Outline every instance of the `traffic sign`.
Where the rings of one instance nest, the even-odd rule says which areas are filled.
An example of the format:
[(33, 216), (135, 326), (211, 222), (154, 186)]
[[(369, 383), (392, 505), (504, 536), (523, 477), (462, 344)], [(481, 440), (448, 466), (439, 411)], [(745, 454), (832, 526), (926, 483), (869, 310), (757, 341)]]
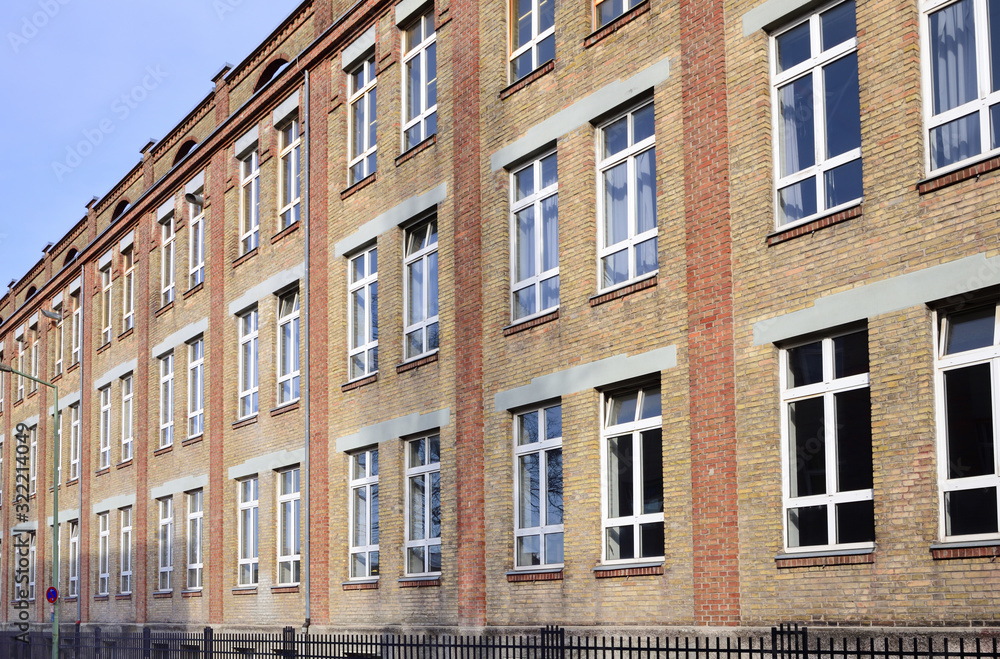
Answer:
[(49, 603), (54, 604), (58, 598), (58, 593), (57, 589), (53, 587), (49, 587), (46, 592), (46, 598)]

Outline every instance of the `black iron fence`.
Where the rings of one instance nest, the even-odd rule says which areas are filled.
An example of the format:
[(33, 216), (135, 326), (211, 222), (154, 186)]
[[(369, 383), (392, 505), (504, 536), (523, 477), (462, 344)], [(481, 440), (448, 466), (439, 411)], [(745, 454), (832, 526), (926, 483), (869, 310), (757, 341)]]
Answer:
[[(982, 634), (967, 637), (923, 636), (876, 637), (849, 634), (810, 636), (806, 627), (782, 625), (771, 629), (770, 635), (741, 634), (710, 636), (599, 637), (567, 634), (562, 627), (548, 626), (531, 635), (440, 636), (387, 634), (298, 634), (291, 626), (276, 634), (217, 633), (210, 627), (199, 633), (159, 633), (148, 629), (135, 633), (106, 632), (99, 628), (65, 634), (60, 638), (60, 659), (244, 659), (261, 658), (310, 659), (1000, 659), (1000, 638)], [(52, 635), (40, 632), (20, 636), (10, 632), (0, 635), (0, 657), (14, 659), (51, 659)]]

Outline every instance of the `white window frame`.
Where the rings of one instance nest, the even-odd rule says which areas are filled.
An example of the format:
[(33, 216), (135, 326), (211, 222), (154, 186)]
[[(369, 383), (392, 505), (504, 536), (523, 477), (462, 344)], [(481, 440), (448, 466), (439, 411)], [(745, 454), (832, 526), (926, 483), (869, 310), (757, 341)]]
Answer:
[(172, 211), (161, 223), (161, 296), (160, 301), (161, 307), (173, 302), (175, 298), (176, 233), (174, 215)]
[[(278, 184), (278, 227), (279, 231), (287, 228), (298, 222), (300, 217), (301, 185), (301, 150), (302, 140), (297, 118), (293, 118), (278, 128), (279, 145)], [(289, 179), (291, 179), (291, 198), (288, 198)]]
[[(554, 523), (549, 519), (548, 506), (542, 503), (549, 501), (548, 477), (550, 456), (556, 452), (562, 453), (561, 404), (557, 402), (519, 412), (514, 419), (514, 447), (513, 451), (514, 493), (514, 570), (529, 570), (541, 568), (558, 568), (563, 566), (563, 560), (550, 560), (546, 538), (551, 535), (564, 535), (564, 526), (562, 522)], [(539, 525), (528, 526), (528, 520), (522, 519), (521, 495), (526, 485), (522, 480), (519, 464), (522, 458), (536, 454), (539, 476), (537, 497)], [(539, 563), (521, 564), (518, 544), (524, 538), (537, 538)], [(537, 441), (522, 441), (522, 419), (529, 415), (536, 415)], [(560, 430), (557, 436), (549, 437), (549, 427), (548, 411), (559, 408)], [(564, 557), (564, 538), (560, 547)], [(560, 492), (560, 497), (564, 502), (564, 492)], [(560, 456), (560, 478), (562, 470)]]
[[(440, 274), (440, 263), (438, 259), (438, 221), (436, 215), (412, 225), (404, 232), (404, 264), (403, 268), (404, 284), (404, 325), (403, 346), (404, 362), (414, 360), (438, 351), (440, 342), (439, 309), (439, 299), (432, 300), (438, 312), (430, 316), (431, 295), (429, 283), (430, 264), (433, 256), (436, 264), (434, 272), (435, 288), (439, 296)], [(422, 262), (423, 271), (421, 308), (422, 318), (411, 324), (408, 320), (411, 293), (409, 281), (410, 268), (418, 262)], [(426, 240), (428, 245), (417, 248), (413, 253), (408, 253), (411, 237), (417, 233), (426, 231), (420, 245)], [(409, 353), (408, 336), (420, 331), (421, 348), (419, 352)], [(438, 345), (431, 347), (429, 334), (431, 327), (438, 325)], [(430, 242), (430, 227), (433, 227), (434, 243)]]
[[(377, 168), (377, 116), (372, 116), (373, 105), (377, 106), (377, 82), (374, 52), (370, 53), (348, 73), (348, 100), (349, 110), (348, 131), (348, 184), (353, 185), (375, 173)], [(357, 143), (355, 125), (359, 120), (364, 126), (361, 142)], [(374, 128), (376, 135), (373, 141), (371, 132)], [(359, 76), (362, 83), (359, 88)]]
[[(522, 322), (552, 311), (559, 308), (558, 295), (555, 305), (542, 307), (542, 283), (555, 278), (557, 287), (559, 283), (558, 214), (558, 175), (555, 183), (543, 188), (542, 163), (551, 157), (558, 168), (556, 151), (551, 151), (540, 156), (531, 162), (510, 173), (510, 234), (511, 318), (513, 322)], [(517, 214), (532, 208), (534, 219), (534, 229), (532, 236), (535, 251), (533, 258), (534, 275), (517, 280), (518, 244), (518, 236)], [(546, 248), (542, 209), (544, 202), (556, 197), (556, 267), (544, 271), (543, 256)], [(518, 317), (517, 293), (529, 288), (534, 289), (535, 311)], [(516, 199), (518, 192), (517, 177), (529, 172), (533, 182), (532, 188), (533, 192), (520, 200)]]
[(100, 436), (99, 459), (99, 469), (104, 469), (109, 468), (111, 463), (110, 456), (110, 436), (111, 414), (111, 386), (108, 385), (99, 390), (100, 402)]
[[(65, 319), (63, 312), (62, 303), (55, 305), (53, 310), (61, 315), (55, 327), (55, 332), (53, 352), (54, 357), (53, 366), (53, 377), (57, 376), (63, 373), (64, 331), (64, 323)], [(0, 380), (0, 412), (2, 412), (3, 405), (2, 380)]]
[[(301, 522), (300, 511), (301, 501), (300, 468), (296, 467), (277, 472), (277, 503), (278, 509), (276, 534), (277, 564), (277, 583), (284, 585), (291, 585), (299, 583), (301, 566)], [(291, 577), (287, 579), (282, 578), (285, 571)]]
[[(821, 15), (848, 0), (838, 0), (821, 7), (803, 18), (783, 27), (769, 37), (772, 122), (773, 175), (774, 183), (773, 197), (775, 226), (781, 229), (790, 228), (859, 204), (863, 197), (858, 197), (826, 208), (826, 173), (845, 164), (862, 159), (861, 147), (830, 157), (826, 156), (825, 131), (826, 108), (825, 103), (825, 87), (822, 73), (825, 67), (857, 51), (857, 36), (822, 52), (816, 52), (822, 47), (821, 26)], [(781, 177), (781, 141), (779, 137), (781, 129), (779, 89), (795, 81), (812, 77), (813, 112), (814, 165)], [(816, 212), (799, 219), (783, 222), (780, 204), (780, 191), (809, 178), (816, 178)], [(784, 71), (778, 72), (778, 39), (784, 34), (804, 24), (809, 24), (811, 56), (804, 61)]]
[(158, 358), (159, 370), (159, 403), (160, 407), (159, 422), (159, 448), (164, 448), (173, 445), (174, 409), (174, 354), (172, 350)]
[[(641, 513), (642, 502), (643, 464), (641, 446), (641, 433), (649, 430), (660, 429), (662, 450), (662, 415), (638, 419), (632, 422), (613, 425), (607, 423), (613, 399), (635, 392), (640, 392), (636, 400), (637, 416), (641, 413), (647, 393), (655, 390), (658, 396), (661, 391), (658, 384), (647, 384), (620, 390), (601, 393), (601, 457), (602, 471), (601, 478), (602, 526), (601, 533), (602, 561), (604, 565), (662, 562), (665, 555), (609, 559), (608, 530), (613, 527), (631, 526), (633, 530), (633, 541), (636, 555), (641, 547), (641, 524), (664, 523), (664, 512)], [(632, 442), (632, 487), (633, 515), (610, 517), (610, 490), (609, 477), (610, 453), (608, 445), (611, 438), (630, 435)]]
[[(950, 331), (950, 314), (943, 311), (934, 311), (935, 376), (937, 431), (938, 504), (939, 512), (939, 538), (941, 542), (973, 542), (992, 541), (1000, 538), (1000, 519), (996, 520), (998, 532), (956, 535), (948, 535), (946, 497), (949, 493), (988, 488), (995, 488), (998, 494), (998, 518), (1000, 518), (1000, 432), (997, 427), (1000, 422), (1000, 323), (995, 309), (992, 345), (947, 355), (945, 351)], [(993, 430), (993, 473), (957, 478), (951, 477), (949, 473), (950, 461), (948, 446), (947, 415), (947, 395), (944, 375), (949, 370), (965, 368), (988, 363), (991, 371)]]
[[(58, 454), (56, 469), (56, 485), (62, 485), (63, 463), (63, 432), (64, 418), (65, 414), (61, 411), (57, 411), (54, 415), (54, 422), (56, 430), (56, 446)], [(2, 437), (0, 437), (0, 442), (2, 442)], [(0, 499), (1, 504), (3, 499)]]
[[(655, 141), (655, 121), (653, 134), (636, 143), (633, 142), (633, 117), (637, 112), (653, 105), (651, 100), (635, 106), (603, 123), (597, 131), (597, 152), (599, 160), (597, 164), (597, 216), (598, 246), (597, 263), (599, 292), (606, 292), (627, 286), (633, 283), (658, 275), (658, 234), (659, 220), (657, 210)], [(624, 240), (609, 246), (605, 230), (606, 219), (604, 172), (622, 163), (626, 163), (626, 194), (628, 237)], [(653, 211), (656, 218), (653, 228), (639, 233), (637, 229), (636, 201), (637, 187), (636, 158), (649, 150), (653, 150)], [(629, 147), (605, 158), (600, 158), (604, 151), (605, 133), (607, 127), (626, 116)], [(625, 281), (604, 286), (604, 259), (624, 249), (628, 250), (628, 276)], [(638, 245), (650, 239), (656, 240), (657, 252), (657, 268), (642, 274), (637, 274), (637, 258), (636, 249)]]
[[(350, 536), (349, 545), (350, 580), (378, 578), (380, 572), (379, 549), (379, 527), (371, 523), (373, 517), (378, 518), (378, 489), (379, 485), (378, 448), (372, 447), (347, 456), (350, 464), (349, 499), (348, 503)], [(362, 493), (365, 528), (360, 527), (355, 508), (356, 493)], [(373, 571), (372, 564), (373, 556), (377, 564)], [(362, 461), (358, 456), (364, 456)]]
[(70, 442), (70, 481), (76, 481), (79, 477), (81, 441), (81, 435), (80, 404), (78, 403), (69, 406), (70, 410), (71, 427)]
[[(436, 490), (439, 517), (441, 503), (440, 480), (440, 433), (433, 433), (428, 435), (410, 439), (405, 442), (405, 477), (406, 489), (404, 495), (405, 535), (403, 564), (406, 576), (420, 576), (441, 574), (440, 564), (441, 558), (441, 529), (440, 516), (437, 521), (436, 536), (433, 521), (433, 504)], [(412, 486), (417, 481), (422, 482), (423, 492), (419, 523), (415, 523), (415, 515)], [(437, 445), (438, 460), (431, 462), (432, 454), (430, 447), (432, 443)], [(440, 569), (432, 569), (431, 553), (436, 553)], [(422, 441), (423, 455), (420, 459), (414, 453)], [(418, 465), (417, 459), (422, 460)]]
[(112, 287), (111, 266), (110, 264), (100, 271), (101, 285), (101, 318), (102, 322), (101, 339), (101, 346), (110, 343), (112, 336), (111, 304), (112, 300)]
[[(39, 378), (40, 348), (40, 334), (38, 330), (37, 324), (29, 326), (28, 331), (31, 340), (30, 347), (30, 375), (35, 378)], [(33, 393), (38, 390), (39, 383), (34, 380), (29, 380), (29, 392)]]
[(621, 0), (623, 8), (621, 12), (609, 17), (607, 21), (601, 23), (600, 5), (606, 2), (617, 2), (620, 0), (594, 0), (593, 7), (595, 29), (599, 29), (612, 23), (620, 17), (627, 13), (640, 4), (644, 0)]
[[(240, 241), (240, 254), (246, 254), (257, 248), (259, 243), (259, 210), (260, 206), (259, 187), (259, 151), (255, 148), (252, 152), (243, 157), (240, 161), (240, 225), (239, 229)], [(246, 197), (248, 193), (253, 201), (248, 204)]]
[(17, 358), (18, 362), (17, 370), (21, 372), (17, 374), (17, 393), (16, 400), (22, 400), (25, 395), (24, 387), (25, 379), (21, 373), (26, 372), (25, 368), (26, 362), (26, 337), (22, 336), (20, 339), (16, 339), (18, 346)]
[(258, 476), (255, 475), (238, 481), (238, 586), (252, 586), (257, 585), (259, 576), (259, 488)]
[[(401, 108), (402, 114), (402, 148), (404, 152), (416, 146), (437, 133), (436, 122), (437, 100), (436, 86), (437, 74), (436, 41), (436, 28), (434, 24), (434, 10), (432, 9), (417, 18), (403, 31), (402, 40), (404, 47), (403, 61), (401, 66), (402, 82)], [(415, 59), (420, 60), (416, 66), (420, 66), (420, 105), (421, 111), (411, 118), (407, 116), (409, 109), (407, 99), (409, 81), (407, 75), (409, 63)], [(432, 105), (428, 105), (427, 87), (430, 80), (428, 76), (429, 52), (434, 45), (435, 101)], [(409, 43), (409, 29), (416, 24), (420, 25), (420, 33), (424, 34), (429, 28), (430, 33), (418, 43), (414, 44)], [(407, 140), (407, 132), (415, 127), (419, 127), (421, 136), (410, 144)], [(428, 124), (434, 115), (434, 127), (431, 133)]]
[(73, 307), (72, 314), (71, 356), (71, 366), (80, 362), (80, 349), (82, 341), (82, 308), (81, 304), (80, 293), (78, 292), (70, 295)]
[(134, 327), (134, 307), (135, 253), (134, 246), (131, 246), (122, 251), (123, 275), (123, 327), (122, 331), (124, 332)]
[[(519, 27), (518, 0), (508, 0), (510, 30), (508, 35), (509, 41), (509, 79), (512, 83), (525, 78), (541, 66), (551, 60), (540, 61), (539, 45), (551, 35), (554, 39), (555, 21), (547, 28), (539, 32), (540, 5), (544, 2), (554, 2), (554, 0), (531, 0), (531, 37), (527, 42), (514, 49), (514, 35)], [(515, 68), (517, 59), (528, 52), (531, 52), (532, 68), (522, 76), (518, 77)]]
[[(277, 383), (277, 405), (285, 405), (300, 399), (300, 297), (298, 289), (279, 296), (278, 301), (278, 318), (276, 355), (277, 359), (276, 369)], [(290, 298), (292, 309), (286, 313), (284, 311), (286, 304)]]
[(110, 566), (110, 541), (109, 512), (98, 513), (98, 528), (99, 532), (98, 553), (98, 576), (97, 595), (105, 596), (109, 594)]
[[(836, 505), (873, 500), (873, 488), (839, 492), (837, 480), (838, 448), (835, 396), (841, 393), (870, 388), (869, 372), (839, 378), (835, 378), (834, 340), (865, 330), (851, 329), (784, 345), (779, 352), (779, 383), (780, 389), (781, 451), (783, 474), (783, 545), (786, 553), (801, 553), (873, 548), (875, 542), (837, 543), (836, 538)], [(821, 397), (824, 401), (824, 448), (826, 475), (826, 494), (792, 497), (792, 486), (791, 423), (790, 404)], [(789, 520), (790, 510), (815, 506), (827, 506), (828, 544), (795, 546), (790, 541), (792, 530)], [(789, 350), (817, 342), (822, 343), (823, 377), (820, 382), (789, 388)]]
[(68, 597), (75, 597), (79, 596), (79, 569), (80, 551), (79, 532), (80, 528), (78, 519), (69, 521), (70, 528), (69, 537), (69, 555), (68, 578)]
[(201, 488), (186, 493), (187, 507), (187, 528), (186, 547), (187, 567), (186, 590), (201, 590), (203, 586), (203, 529), (204, 507), (204, 492)]
[(204, 337), (200, 336), (187, 344), (188, 350), (188, 381), (187, 385), (188, 413), (187, 433), (188, 439), (204, 434)]
[(29, 429), (29, 484), (29, 494), (34, 495), (37, 493), (38, 459), (38, 439), (37, 426), (31, 426)]
[[(194, 287), (204, 282), (205, 218), (205, 213), (203, 204), (188, 202), (190, 222), (189, 237), (189, 289)], [(203, 195), (203, 188), (199, 188), (194, 194)]]
[(255, 416), (258, 412), (259, 374), (258, 367), (259, 363), (258, 342), (259, 320), (259, 310), (255, 307), (238, 316), (239, 346), (239, 379), (238, 418), (243, 419)]
[(29, 533), (29, 555), (28, 582), (27, 586), (28, 592), (28, 600), (33, 602), (36, 598), (37, 564), (37, 533), (33, 531)]
[(157, 499), (159, 523), (158, 527), (157, 544), (158, 568), (157, 591), (161, 592), (172, 591), (173, 553), (173, 496)]
[[(932, 53), (930, 27), (930, 15), (950, 5), (956, 4), (962, 0), (922, 0), (920, 20), (922, 91), (924, 126), (924, 151), (927, 176), (939, 176), (989, 158), (1000, 152), (1000, 148), (990, 148), (991, 127), (990, 122), (990, 107), (1000, 102), (1000, 90), (990, 91), (990, 64), (989, 27), (987, 17), (988, 0), (973, 0), (975, 22), (977, 91), (975, 99), (936, 115), (933, 114), (933, 75), (931, 57)], [(932, 130), (957, 119), (979, 113), (980, 139), (980, 152), (963, 160), (933, 169), (931, 159), (932, 140), (930, 136)], [(1000, 134), (1000, 124), (995, 130)]]
[(126, 462), (132, 459), (133, 455), (133, 442), (134, 434), (133, 430), (134, 420), (134, 379), (133, 374), (129, 373), (121, 378), (122, 406), (121, 449), (121, 462)]
[[(373, 245), (348, 259), (348, 362), (349, 380), (355, 380), (370, 376), (378, 371), (378, 315), (377, 304), (378, 296), (377, 245)], [(363, 319), (357, 319), (355, 299), (363, 305), (365, 313)], [(358, 337), (354, 331), (356, 324), (359, 328)], [(364, 274), (358, 277), (359, 272)]]
[(119, 594), (130, 594), (132, 590), (132, 507), (129, 506), (119, 509), (120, 517), (120, 544), (119, 548), (120, 570)]

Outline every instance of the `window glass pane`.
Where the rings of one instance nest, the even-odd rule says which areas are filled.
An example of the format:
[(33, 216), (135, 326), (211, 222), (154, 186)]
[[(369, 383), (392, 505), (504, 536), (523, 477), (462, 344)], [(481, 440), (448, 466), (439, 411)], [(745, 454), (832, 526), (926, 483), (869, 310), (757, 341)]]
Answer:
[(558, 195), (554, 195), (543, 200), (541, 204), (542, 224), (542, 270), (546, 271), (558, 267)]
[(547, 563), (560, 563), (564, 562), (563, 544), (563, 533), (555, 533), (551, 534), (546, 534), (544, 538), (545, 542), (545, 558)]
[(654, 133), (654, 106), (651, 104), (637, 110), (632, 113), (633, 121), (633, 138), (632, 143), (635, 144), (653, 135)]
[(555, 153), (546, 157), (541, 160), (541, 185), (543, 189), (557, 183), (557, 158)]
[(441, 549), (440, 545), (431, 545), (427, 547), (427, 572), (441, 572)]
[(1000, 90), (1000, 0), (989, 0), (988, 5), (988, 33), (990, 57), (991, 84), (990, 91), (996, 91)]
[(824, 405), (822, 396), (790, 403), (788, 407), (789, 427), (789, 443), (790, 461), (795, 468), (790, 477), (790, 496), (795, 497), (815, 495), (826, 493), (825, 439), (824, 430)]
[(812, 506), (792, 509), (788, 510), (788, 547), (797, 547), (821, 545), (828, 545), (827, 506)]
[(826, 137), (827, 157), (832, 157), (859, 148), (861, 143), (859, 91), (857, 53), (853, 52), (824, 67)]
[(635, 160), (636, 178), (636, 228), (637, 234), (656, 229), (655, 180), (655, 149), (650, 149), (636, 156)]
[(836, 416), (837, 466), (837, 491), (842, 492), (873, 488), (871, 429), (871, 413), (869, 389), (865, 388), (838, 393), (834, 396)]
[(964, 478), (995, 473), (993, 429), (993, 399), (990, 364), (986, 363), (948, 371), (944, 374), (946, 403), (948, 462), (948, 478)]
[(540, 538), (536, 535), (530, 536), (517, 537), (517, 548), (516, 552), (517, 556), (517, 565), (520, 567), (539, 565), (541, 563), (540, 548)]
[(545, 409), (545, 439), (552, 439), (561, 437), (562, 433), (562, 420), (561, 405), (557, 405)]
[(642, 431), (641, 438), (642, 462), (642, 513), (646, 514), (663, 512), (663, 478), (661, 429)]
[(519, 429), (518, 436), (518, 442), (522, 445), (537, 442), (539, 438), (538, 427), (538, 412), (530, 412), (518, 416)]
[(868, 340), (867, 331), (844, 335), (833, 339), (834, 353), (834, 369), (836, 378), (840, 378), (865, 373), (869, 371), (868, 350)]
[(412, 263), (407, 266), (408, 278), (408, 292), (407, 321), (409, 325), (425, 319), (423, 301), (424, 303), (424, 261), (421, 259)]
[(409, 478), (409, 540), (421, 540), (425, 538), (426, 520), (425, 516), (426, 510), (426, 501), (425, 480), (423, 475)]
[(608, 438), (608, 479), (608, 516), (612, 518), (633, 515), (633, 444), (631, 435)]
[(371, 544), (375, 545), (379, 543), (379, 518), (378, 495), (378, 484), (374, 484), (370, 487), (371, 497), (371, 511), (370, 515), (371, 523)]
[(606, 541), (607, 551), (606, 560), (615, 560), (630, 559), (635, 557), (634, 542), (634, 526), (629, 526), (611, 527), (607, 529), (607, 536)]
[[(426, 88), (427, 99), (425, 108), (429, 108), (436, 105), (436, 43), (433, 43), (428, 46), (426, 51), (427, 73), (428, 82)], [(428, 126), (427, 135), (434, 134), (435, 130), (430, 127), (430, 118), (428, 118)]]
[(855, 15), (855, 1), (851, 0), (835, 7), (825, 12), (820, 16), (822, 48), (825, 51), (856, 36)]
[[(406, 64), (407, 78), (406, 95), (407, 121), (419, 116), (421, 112), (421, 101), (420, 66), (423, 55), (422, 53), (409, 60)], [(416, 141), (420, 141), (418, 137)]]
[(548, 309), (559, 305), (559, 277), (555, 276), (546, 280), (541, 283), (541, 301), (542, 309)]
[(628, 119), (627, 115), (615, 121), (604, 128), (604, 157), (606, 158), (619, 152), (626, 149), (629, 145), (628, 136)]
[(516, 245), (515, 274), (515, 281), (521, 281), (536, 274), (536, 259), (537, 247), (535, 243), (535, 228), (534, 207), (529, 207), (515, 214), (516, 231), (515, 235)]
[(514, 292), (514, 314), (515, 320), (535, 313), (536, 307), (536, 290), (533, 284)]
[(611, 246), (628, 239), (627, 173), (627, 163), (623, 162), (603, 172), (605, 192), (604, 198), (605, 206), (604, 246)]
[(989, 533), (994, 533), (998, 532), (997, 519), (997, 489), (992, 487), (974, 489), (949, 492), (945, 492), (944, 497), (946, 535), (950, 536)]
[(952, 354), (993, 345), (994, 341), (994, 329), (996, 308), (991, 306), (953, 314), (948, 316), (946, 325), (947, 339), (945, 354)]
[(562, 449), (554, 449), (546, 453), (546, 477), (547, 481), (546, 525), (563, 524), (563, 486), (562, 463)]
[(515, 199), (520, 200), (534, 193), (534, 166), (529, 166), (519, 171), (514, 174), (515, 184)]
[(540, 34), (554, 25), (554, 0), (540, 0), (538, 4), (538, 30)]
[(817, 213), (817, 200), (816, 181), (815, 177), (810, 177), (799, 182), (781, 189), (778, 192), (779, 215), (782, 224), (796, 221)]
[(440, 493), (440, 472), (431, 472), (429, 475), (431, 491), (430, 489), (429, 522), (429, 537), (434, 538), (440, 538), (441, 532), (441, 516)]
[(933, 170), (978, 155), (981, 150), (981, 142), (979, 114), (974, 113), (931, 129), (931, 164)]
[(781, 176), (785, 176), (802, 170), (815, 164), (813, 81), (812, 75), (808, 75), (778, 89), (779, 115), (779, 156)]
[(636, 420), (636, 415), (638, 392), (629, 392), (611, 397), (607, 422), (609, 426), (632, 422)]
[(366, 488), (362, 487), (354, 490), (354, 533), (353, 546), (363, 546), (368, 544), (367, 521), (367, 492)]
[(661, 396), (660, 389), (658, 386), (648, 388), (643, 390), (643, 402), (639, 417), (641, 419), (653, 418), (661, 415)]
[(824, 177), (824, 182), (826, 190), (825, 204), (826, 208), (831, 208), (863, 197), (862, 161), (857, 159), (825, 172)]
[(528, 528), (540, 526), (539, 496), (540, 492), (539, 471), (539, 453), (533, 453), (519, 457), (518, 463), (519, 487), (518, 500), (519, 528)]
[(871, 500), (838, 504), (836, 507), (837, 543), (873, 542), (875, 538), (874, 525), (874, 504)]
[(794, 388), (823, 381), (822, 348), (822, 343), (818, 341), (787, 350), (788, 376), (788, 388)]
[(409, 467), (421, 466), (426, 464), (426, 460), (425, 439), (419, 439), (408, 442), (409, 452)]
[(532, 7), (532, 0), (517, 0), (515, 8), (516, 14), (516, 28), (513, 32), (512, 47), (514, 50), (531, 41), (532, 35), (532, 20), (533, 16)]
[(626, 249), (606, 257), (602, 260), (603, 268), (603, 287), (609, 287), (624, 282), (629, 278), (628, 250)]
[(433, 252), (427, 256), (427, 285), (428, 289), (427, 298), (427, 317), (438, 316), (438, 256), (437, 252)]
[(777, 37), (777, 58), (778, 72), (783, 71), (809, 59), (811, 51), (809, 22), (807, 21)]
[(640, 525), (640, 538), (641, 558), (664, 556), (664, 522), (654, 522)]
[(657, 237), (640, 243), (636, 247), (636, 276), (640, 276), (654, 271), (658, 268), (657, 249)]
[(993, 149), (1000, 148), (1000, 104), (997, 104), (990, 107), (989, 111), (990, 119), (990, 137), (991, 135), (990, 148)]
[(975, 99), (978, 95), (974, 13), (973, 0), (961, 0), (929, 15), (929, 36), (931, 55), (931, 77), (933, 112), (936, 115)]

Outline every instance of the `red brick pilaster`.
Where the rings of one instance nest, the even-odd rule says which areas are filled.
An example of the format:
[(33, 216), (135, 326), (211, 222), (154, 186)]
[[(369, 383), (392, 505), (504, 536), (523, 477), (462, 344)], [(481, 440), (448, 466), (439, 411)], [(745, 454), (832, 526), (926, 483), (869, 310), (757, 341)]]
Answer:
[(693, 516), (693, 538), (694, 622), (699, 625), (739, 625), (740, 615), (733, 334), (733, 313), (730, 212), (728, 192), (729, 172), (726, 63), (723, 0), (682, 0), (680, 6), (682, 61), (682, 86), (687, 252), (688, 338)]
[(484, 462), (482, 355), (482, 321), (481, 196), (480, 192), (481, 168), (479, 132), (479, 32), (478, 3), (474, 0), (454, 0), (450, 7), (452, 41), (453, 111), (454, 252), (456, 389), (456, 459), (461, 468), (457, 470), (458, 620), (462, 627), (484, 626), (486, 622), (485, 557)]
[[(150, 250), (141, 249), (138, 243), (133, 247), (135, 271), (134, 293), (136, 356), (136, 369), (133, 377), (134, 401), (139, 401), (137, 408), (146, 410), (145, 414), (134, 415), (133, 458), (136, 470), (136, 502), (133, 508), (133, 575), (146, 575), (149, 562), (149, 518), (155, 514), (158, 518), (158, 508), (154, 514), (148, 495), (148, 475), (150, 452), (148, 439), (152, 431), (150, 419), (157, 418), (158, 400), (151, 398), (149, 390), (151, 309), (149, 304), (152, 275), (150, 271)], [(150, 579), (133, 576), (133, 585), (136, 622), (141, 625), (148, 620), (148, 609)], [(149, 235), (152, 218), (148, 216), (140, 219), (135, 228), (136, 235)]]
[(80, 435), (81, 439), (80, 462), (81, 501), (80, 510), (80, 559), (79, 582), (80, 612), (81, 622), (89, 622), (89, 605), (91, 598), (91, 557), (97, 554), (92, 552), (91, 538), (93, 515), (89, 514), (91, 495), (92, 446), (90, 440), (92, 428), (98, 422), (98, 415), (92, 413), (94, 395), (92, 387), (94, 370), (92, 362), (94, 341), (94, 328), (96, 327), (97, 315), (94, 311), (94, 297), (90, 295), (94, 268), (92, 262), (82, 267), (80, 298), (82, 313), (80, 385), (81, 396)]

